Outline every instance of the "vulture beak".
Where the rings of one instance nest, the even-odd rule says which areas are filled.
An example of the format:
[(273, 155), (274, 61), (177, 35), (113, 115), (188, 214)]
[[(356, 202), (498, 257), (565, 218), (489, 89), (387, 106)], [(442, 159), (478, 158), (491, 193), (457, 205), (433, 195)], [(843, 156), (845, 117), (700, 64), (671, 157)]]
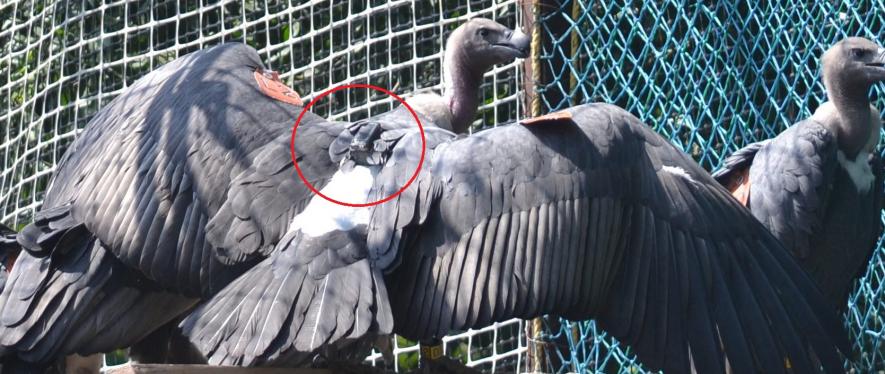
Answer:
[(515, 57), (522, 58), (528, 57), (530, 45), (530, 38), (524, 33), (519, 28), (514, 31), (508, 31), (505, 35), (505, 39), (497, 43), (494, 43), (495, 46), (504, 47), (509, 49), (515, 52)]
[(870, 76), (876, 81), (885, 81), (885, 48), (879, 47), (874, 57), (870, 61), (865, 64), (868, 69)]

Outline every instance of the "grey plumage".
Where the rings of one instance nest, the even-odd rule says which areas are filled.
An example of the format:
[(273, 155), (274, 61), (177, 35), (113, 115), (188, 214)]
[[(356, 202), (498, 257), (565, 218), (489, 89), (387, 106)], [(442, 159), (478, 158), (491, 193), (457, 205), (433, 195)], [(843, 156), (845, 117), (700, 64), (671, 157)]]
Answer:
[[(263, 68), (255, 51), (243, 45), (229, 44), (188, 55), (167, 64), (138, 81), (99, 112), (61, 160), (46, 196), (43, 208), (18, 237), (25, 248), (0, 299), (0, 342), (8, 352), (37, 365), (72, 352), (85, 354), (126, 347), (193, 306), (202, 297), (210, 296), (255, 262), (253, 254), (280, 239), (285, 223), (249, 216), (256, 208), (285, 217), (311, 195), (302, 185), (293, 189), (285, 183), (259, 184), (253, 181), (274, 177), (292, 162), (288, 161), (275, 170), (267, 170), (269, 149), (282, 146), (288, 156), (288, 139), (277, 139), (288, 134), (299, 107), (269, 98), (259, 90), (252, 73)], [(321, 140), (327, 122), (308, 113), (301, 129)], [(297, 145), (304, 154), (327, 154), (307, 136)], [(322, 183), (321, 165), (312, 166), (309, 159), (301, 164)], [(215, 226), (242, 235), (231, 243)], [(243, 207), (238, 193), (256, 194)], [(279, 192), (287, 193), (287, 204), (277, 204)], [(227, 259), (226, 253), (242, 254)], [(329, 165), (328, 156), (319, 158)], [(220, 245), (224, 253), (214, 253)]]
[[(647, 366), (672, 372), (689, 372), (691, 363), (701, 373), (724, 372), (726, 357), (736, 371), (784, 372), (784, 358), (789, 358), (796, 372), (810, 372), (817, 358), (830, 373), (842, 371), (837, 346), (845, 353), (848, 345), (839, 323), (811, 282), (772, 235), (689, 158), (625, 111), (611, 105), (591, 104), (568, 109), (572, 119), (561, 118), (528, 125), (503, 126), (462, 138), (439, 128), (427, 131), (428, 153), (420, 175), (413, 185), (392, 201), (374, 207), (365, 236), (360, 228), (330, 237), (289, 244), (287, 248), (319, 245), (332, 251), (351, 246), (374, 272), (386, 272), (383, 282), (372, 278), (376, 293), (386, 287), (395, 332), (411, 339), (438, 337), (449, 331), (481, 326), (515, 317), (529, 318), (548, 313), (578, 319), (597, 318), (607, 330), (634, 348)], [(401, 138), (375, 180), (374, 199), (392, 194), (403, 185), (420, 158), (420, 138), (413, 132)], [(223, 302), (216, 297), (185, 320), (185, 333), (198, 341), (219, 331), (237, 331), (253, 338), (261, 334), (246, 324), (221, 330), (209, 323)], [(272, 344), (262, 355), (278, 355), (281, 360), (304, 354), (295, 344)], [(218, 295), (234, 295), (262, 287), (245, 277), (235, 281)], [(262, 319), (284, 320), (304, 330), (303, 314), (282, 310), (280, 315), (257, 314)], [(244, 356), (204, 346), (205, 355), (224, 362), (243, 363)], [(377, 304), (374, 318), (384, 318), (383, 304)], [(250, 272), (264, 272), (267, 278), (271, 270), (254, 267)], [(271, 259), (286, 256), (284, 251), (272, 254)], [(297, 261), (288, 271), (300, 269)], [(342, 237), (352, 242), (340, 245)]]
[[(598, 318), (605, 328), (635, 348), (643, 361), (651, 367), (677, 372), (687, 372), (689, 347), (699, 372), (720, 372), (724, 366), (718, 349), (720, 338), (735, 368), (759, 371), (764, 367), (777, 367), (787, 355), (808, 365), (801, 340), (812, 339), (807, 328), (817, 324), (831, 339), (842, 339), (838, 321), (823, 311), (821, 299), (809, 281), (765, 231), (694, 163), (621, 109), (604, 105), (588, 105), (571, 109), (575, 124), (552, 124), (542, 127), (507, 126), (484, 132), (435, 150), (417, 184), (394, 202), (375, 208), (368, 240), (370, 251), (401, 251), (402, 263), (388, 278), (396, 332), (413, 339), (440, 336), (448, 330), (482, 326), (467, 321), (499, 321), (514, 317), (528, 318), (548, 313), (574, 318)], [(485, 249), (502, 247), (515, 266), (496, 269), (499, 277), (481, 283), (460, 270)], [(841, 370), (839, 361), (826, 339), (814, 342), (832, 372)], [(802, 299), (807, 296), (820, 317), (795, 305), (781, 305), (779, 293), (807, 309)], [(579, 264), (568, 283), (557, 280), (568, 261)], [(396, 206), (411, 205), (429, 209), (402, 217)], [(381, 195), (397, 185), (397, 178), (386, 179), (384, 170), (377, 180), (385, 184)], [(486, 236), (491, 221), (497, 221), (495, 226), (509, 231)], [(682, 168), (688, 176), (663, 171), (663, 166)], [(577, 207), (577, 220), (558, 219)], [(487, 314), (491, 317), (458, 318), (459, 314)], [(581, 243), (574, 253), (563, 241)], [(782, 325), (769, 326), (767, 319), (779, 320)], [(417, 234), (408, 244), (396, 241)], [(510, 244), (486, 243), (499, 238)], [(509, 302), (497, 307), (504, 293)]]
[(729, 155), (718, 169), (712, 173), (712, 177), (724, 185), (738, 177), (736, 174), (742, 172), (751, 165), (758, 151), (772, 140), (765, 140), (757, 142), (751, 143)]
[[(195, 302), (213, 295), (246, 270), (260, 263), (282, 240), (289, 222), (308, 202), (312, 194), (296, 177), (289, 156), (290, 127), (302, 108), (263, 92), (253, 74), (267, 75), (257, 53), (248, 46), (227, 43), (174, 60), (138, 80), (104, 108), (90, 122), (59, 163), (38, 218), (18, 236), (28, 252), (22, 266), (11, 275), (12, 286), (0, 296), (0, 322), (0, 333), (5, 354), (16, 354), (33, 363), (45, 363), (65, 353), (124, 347), (192, 307)], [(350, 124), (327, 121), (308, 112), (300, 125), (295, 147), (303, 173), (314, 186), (321, 189), (339, 167), (329, 156), (330, 143)], [(126, 323), (108, 324), (125, 311)], [(64, 300), (65, 308), (46, 307)]]
[[(194, 329), (216, 332), (207, 339), (192, 339), (202, 350), (213, 352), (209, 363), (218, 364), (251, 365), (265, 362), (301, 364), (315, 351), (326, 344), (343, 347), (349, 339), (363, 338), (369, 331), (390, 332), (392, 324), (386, 293), (379, 270), (371, 268), (364, 248), (356, 246), (346, 237), (355, 233), (336, 231), (320, 238), (289, 238), (276, 253), (250, 270), (232, 286), (249, 284), (248, 293), (222, 291), (208, 306), (196, 311), (207, 317), (199, 320), (190, 317), (181, 325), (185, 333)], [(281, 353), (300, 352), (294, 355), (281, 357)]]
[(881, 125), (878, 111), (870, 106), (867, 92), (872, 84), (885, 79), (885, 50), (862, 38), (849, 38), (836, 44), (825, 53), (823, 60), (823, 72), (830, 102), (822, 104), (811, 118), (801, 121), (772, 139), (752, 144), (728, 157), (723, 168), (714, 175), (720, 183), (733, 189), (737, 188), (737, 178), (744, 185), (746, 204), (757, 218), (785, 245), (816, 282), (833, 308), (841, 312), (846, 308), (848, 295), (856, 278), (863, 274), (882, 229), (880, 215), (882, 207), (883, 179), (882, 161), (875, 151)]
[[(182, 330), (213, 364), (236, 365), (304, 365), (321, 349), (332, 349), (347, 352), (351, 349), (365, 351), (372, 337), (391, 333), (393, 324), (382, 268), (376, 265), (377, 258), (365, 247), (366, 226), (362, 224), (347, 230), (334, 230), (318, 236), (312, 236), (290, 229), (265, 260), (256, 265), (205, 304), (198, 308), (181, 323)], [(388, 157), (406, 129), (415, 127), (413, 117), (404, 108), (349, 125), (330, 146), (325, 156), (343, 165), (362, 163), (376, 165)], [(427, 133), (450, 137), (451, 133), (428, 126)], [(355, 160), (350, 154), (355, 152), (363, 154)]]

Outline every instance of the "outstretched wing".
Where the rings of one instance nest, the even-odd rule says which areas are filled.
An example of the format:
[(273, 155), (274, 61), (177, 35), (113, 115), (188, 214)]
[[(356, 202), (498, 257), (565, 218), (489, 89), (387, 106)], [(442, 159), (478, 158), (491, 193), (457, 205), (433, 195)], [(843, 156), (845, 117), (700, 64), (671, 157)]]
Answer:
[[(208, 223), (206, 240), (217, 248), (218, 257), (226, 263), (238, 263), (254, 258), (268, 255), (283, 235), (291, 219), (301, 211), (313, 195), (298, 177), (291, 161), (290, 144), (290, 133), (286, 131), (282, 136), (256, 150), (249, 158), (253, 164), (235, 177), (231, 183), (226, 199), (219, 210)], [(303, 175), (316, 189), (322, 189), (338, 168), (339, 164), (346, 155), (363, 163), (383, 164), (388, 154), (387, 149), (397, 142), (405, 131), (415, 130), (416, 125), (411, 113), (401, 106), (393, 110), (356, 123), (311, 121), (300, 124), (294, 141), (295, 153)], [(436, 124), (422, 116), (422, 123), (430, 128), (435, 128)], [(354, 159), (345, 163), (345, 168), (353, 167)], [(372, 130), (378, 133), (379, 139), (372, 138)]]
[[(393, 325), (382, 274), (368, 257), (364, 247), (365, 225), (348, 231), (337, 230), (317, 237), (311, 237), (299, 231), (290, 232), (272, 255), (248, 271), (187, 317), (181, 324), (183, 332), (208, 359), (213, 364), (252, 366), (265, 363), (300, 365), (315, 351), (326, 344), (341, 348), (368, 333), (389, 333)], [(353, 240), (354, 235), (362, 240)]]
[[(366, 223), (371, 209), (338, 206), (319, 197), (314, 198), (287, 227), (288, 233), (269, 256), (193, 312), (182, 324), (183, 331), (211, 363), (242, 365), (298, 365), (321, 347), (328, 346), (341, 349), (372, 334), (389, 334), (393, 325), (381, 261), (366, 249)], [(343, 166), (329, 181), (323, 190), (325, 194), (348, 192), (348, 197), (331, 195), (349, 202), (362, 203), (367, 196), (372, 185), (372, 177), (380, 166), (372, 166), (387, 160), (390, 150), (407, 130), (411, 117), (401, 117), (394, 112), (355, 124), (342, 134), (330, 151), (332, 158), (341, 161)], [(455, 134), (436, 128), (428, 128), (426, 137), (429, 148), (453, 138)], [(410, 176), (416, 166), (416, 162), (400, 170)]]
[[(571, 120), (554, 119), (528, 125), (503, 126), (436, 147), (415, 184), (396, 199), (373, 210), (368, 239), (370, 255), (387, 260), (389, 292), (397, 333), (416, 339), (442, 335), (451, 330), (482, 326), (515, 317), (528, 318), (550, 313), (577, 319), (595, 318), (615, 336), (634, 347), (648, 367), (686, 373), (691, 366), (704, 373), (723, 372), (727, 361), (738, 372), (784, 372), (784, 358), (788, 358), (797, 372), (812, 372), (812, 350), (830, 372), (842, 371), (836, 348), (849, 346), (840, 325), (818, 291), (776, 239), (700, 167), (628, 113), (611, 105), (593, 104), (570, 108)], [(377, 195), (387, 195), (401, 186), (402, 172), (396, 165), (414, 163), (419, 151), (406, 138), (378, 177)]]

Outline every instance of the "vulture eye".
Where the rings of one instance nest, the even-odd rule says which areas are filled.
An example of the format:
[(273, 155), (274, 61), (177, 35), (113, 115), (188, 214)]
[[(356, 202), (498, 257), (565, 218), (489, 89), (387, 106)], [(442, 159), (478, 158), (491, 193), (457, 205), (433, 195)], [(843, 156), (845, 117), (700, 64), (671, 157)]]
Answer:
[(480, 28), (477, 33), (482, 37), (486, 37), (488, 34), (488, 30), (484, 28)]
[(853, 57), (858, 58), (863, 58), (866, 52), (864, 49), (857, 48), (853, 48), (851, 51)]

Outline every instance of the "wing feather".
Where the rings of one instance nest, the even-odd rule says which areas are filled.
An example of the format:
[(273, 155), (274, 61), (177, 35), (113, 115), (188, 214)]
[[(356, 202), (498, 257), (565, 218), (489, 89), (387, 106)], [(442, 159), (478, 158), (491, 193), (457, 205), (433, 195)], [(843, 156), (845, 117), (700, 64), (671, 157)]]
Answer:
[(766, 224), (772, 232), (796, 257), (803, 258), (809, 256), (813, 242), (811, 235), (814, 231), (822, 227), (822, 219), (826, 213), (826, 204), (838, 163), (836, 155), (837, 149), (835, 136), (819, 123), (809, 120), (789, 128), (760, 148), (753, 160), (749, 175), (751, 186), (748, 206), (756, 217)]
[[(811, 354), (824, 361), (830, 372), (835, 370), (837, 349), (844, 349), (845, 337), (819, 294), (772, 236), (699, 166), (629, 114), (612, 106), (593, 104), (571, 108), (573, 122), (561, 121), (543, 126), (503, 126), (430, 148), (417, 192), (400, 194), (394, 205), (375, 207), (368, 239), (370, 253), (394, 253), (402, 258), (389, 276), (399, 284), (403, 279), (420, 279), (415, 287), (400, 287), (391, 295), (397, 332), (416, 340), (451, 330), (480, 326), (509, 318), (556, 314), (576, 318), (598, 318), (603, 327), (632, 346), (650, 368), (679, 372), (724, 372), (727, 361), (732, 368), (783, 371), (787, 357), (797, 370), (811, 368)], [(376, 181), (376, 193), (390, 192), (395, 168), (384, 168)], [(403, 222), (390, 210), (419, 207), (411, 222)], [(399, 147), (392, 161), (414, 160), (416, 155)], [(415, 239), (407, 243), (384, 238), (407, 236)], [(427, 306), (396, 307), (418, 301)], [(741, 243), (749, 238), (760, 238), (747, 247)], [(489, 300), (489, 318), (485, 312), (484, 298)], [(487, 278), (481, 285), (469, 281)], [(505, 196), (499, 199), (497, 183)], [(407, 134), (400, 144), (410, 144)], [(449, 313), (455, 316), (447, 326)]]
[[(72, 203), (72, 218), (81, 223), (126, 265), (143, 273), (164, 287), (192, 296), (212, 294), (241, 272), (241, 268), (224, 266), (212, 257), (213, 246), (205, 244), (205, 217), (213, 217), (225, 202), (233, 179), (241, 172), (250, 168), (260, 148), (272, 143), (275, 138), (289, 134), (291, 121), (301, 108), (268, 98), (258, 89), (252, 74), (263, 67), (256, 51), (244, 45), (227, 44), (193, 53), (164, 65), (136, 82), (97, 114), (60, 162), (44, 203), (46, 209)], [(262, 223), (286, 221), (279, 211), (298, 203), (271, 205), (266, 198), (253, 202), (267, 214), (249, 218)], [(243, 242), (254, 240), (255, 235), (234, 226), (231, 232), (243, 234)], [(312, 173), (323, 166), (307, 160), (303, 165)], [(325, 122), (310, 115), (306, 123)]]
[(504, 265), (499, 286), (500, 294), (496, 301), (498, 307), (496, 308), (497, 314), (492, 314), (492, 316), (501, 315), (514, 315), (515, 302), (517, 298), (516, 289), (519, 285), (517, 281), (517, 274), (521, 265), (521, 260), (524, 255), (524, 246), (519, 246), (520, 240), (525, 224), (524, 212), (515, 213), (510, 213), (511, 221), (511, 230), (508, 234), (508, 240), (505, 247), (496, 248), (496, 251), (504, 252)]
[(198, 308), (181, 323), (182, 330), (200, 350), (206, 354), (212, 364), (242, 365), (273, 364), (299, 364), (309, 359), (322, 347), (328, 345), (342, 348), (363, 337), (368, 332), (388, 334), (392, 326), (385, 285), (377, 269), (372, 266), (362, 245), (353, 239), (359, 237), (365, 226), (357, 226), (354, 232), (333, 231), (318, 237), (309, 237), (298, 231), (288, 234), (286, 239), (272, 255), (252, 268), (206, 303)]

